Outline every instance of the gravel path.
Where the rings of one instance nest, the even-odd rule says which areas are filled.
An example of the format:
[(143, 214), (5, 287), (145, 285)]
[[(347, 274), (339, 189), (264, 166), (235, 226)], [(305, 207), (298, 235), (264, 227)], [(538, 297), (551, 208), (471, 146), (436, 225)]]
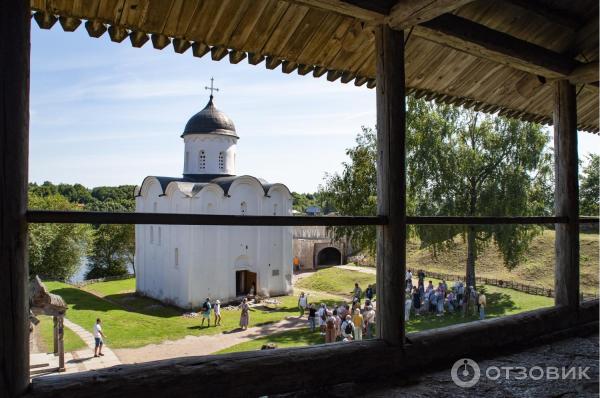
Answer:
[(168, 341), (158, 344), (152, 344), (138, 348), (128, 349), (116, 349), (114, 350), (122, 363), (137, 363), (178, 357), (207, 355), (235, 345), (261, 337), (277, 333), (296, 329), (304, 327), (308, 327), (306, 318), (289, 317), (281, 321), (258, 327), (252, 327), (245, 330), (237, 329), (220, 334), (205, 336), (186, 336), (185, 338), (173, 341)]

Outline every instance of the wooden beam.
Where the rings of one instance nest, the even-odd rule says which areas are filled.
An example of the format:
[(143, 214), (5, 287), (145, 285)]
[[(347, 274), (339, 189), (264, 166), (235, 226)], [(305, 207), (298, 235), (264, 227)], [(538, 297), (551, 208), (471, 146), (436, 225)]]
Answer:
[(122, 213), (100, 212), (31, 210), (27, 212), (27, 220), (32, 223), (76, 223), (99, 224), (157, 224), (180, 225), (235, 225), (258, 226), (313, 226), (360, 225), (377, 225), (387, 223), (387, 219), (383, 217), (367, 216), (323, 216), (319, 217), (311, 216), (249, 216), (215, 215), (198, 214), (190, 215), (167, 213)]
[(377, 228), (377, 336), (392, 345), (404, 345), (404, 319), (406, 252), (406, 201), (405, 136), (406, 123), (404, 53), (404, 33), (393, 29), (386, 25), (381, 25), (376, 30), (376, 56), (377, 146), (378, 150), (377, 199), (378, 214), (388, 218), (388, 224)]
[[(287, 395), (291, 392), (298, 392), (302, 396), (326, 396), (340, 384), (357, 382), (356, 372), (348, 371), (348, 363), (354, 363), (358, 359), (364, 362), (364, 368), (378, 382), (395, 381), (411, 381), (410, 375), (430, 372), (432, 368), (451, 367), (456, 360), (467, 357), (485, 358), (498, 356), (498, 351), (517, 350), (580, 334), (598, 333), (598, 300), (591, 300), (581, 304), (579, 311), (556, 307), (544, 308), (512, 315), (465, 323), (409, 334), (411, 344), (404, 347), (391, 347), (380, 340), (366, 340), (347, 343), (342, 342), (301, 347), (177, 358), (100, 369), (93, 371), (65, 374), (58, 377), (39, 377), (33, 380), (31, 388), (24, 398), (70, 397), (103, 398), (108, 397), (133, 397), (142, 396), (151, 398), (164, 396), (164, 386), (168, 384), (170, 396), (212, 396), (223, 397)], [(198, 380), (208, 379), (210, 383), (199, 383)], [(358, 391), (341, 387), (346, 392)], [(354, 392), (345, 396), (358, 396)], [(266, 383), (265, 375), (270, 375)]]
[(591, 63), (581, 64), (575, 68), (568, 78), (571, 84), (585, 84), (594, 83), (599, 81), (599, 61), (589, 62)]
[(59, 20), (61, 26), (65, 32), (73, 32), (80, 26), (81, 22), (82, 21), (78, 18), (77, 18), (61, 16), (60, 15)]
[(401, 30), (428, 21), (443, 14), (448, 13), (474, 0), (403, 0), (398, 2), (392, 9), (386, 19), (391, 28)]
[(107, 27), (101, 21), (95, 20), (88, 20), (85, 24), (85, 28), (88, 33), (90, 37), (98, 38), (102, 36), (107, 30)]
[(0, 6), (0, 303), (0, 397), (16, 397), (24, 394), (29, 384), (29, 335), (28, 300), (27, 223), (26, 219), (28, 170), (29, 104), (30, 48), (31, 10), (29, 1), (1, 1)]
[(581, 26), (582, 22), (577, 16), (569, 14), (563, 10), (558, 11), (550, 9), (543, 3), (537, 0), (502, 0), (503, 2), (514, 6), (543, 18), (553, 24), (559, 25), (570, 30), (576, 30)]
[(167, 36), (162, 34), (152, 34), (151, 36), (151, 40), (154, 48), (160, 50), (164, 49), (166, 47), (171, 43), (171, 39)]
[(576, 96), (575, 86), (564, 80), (554, 82), (554, 142), (555, 164), (555, 215), (568, 217), (568, 224), (556, 224), (555, 245), (556, 256), (555, 267), (555, 305), (564, 305), (577, 310), (579, 302), (579, 192), (578, 183), (578, 166)]
[(446, 14), (414, 27), (413, 34), (420, 37), (467, 53), (534, 74), (552, 78), (563, 78), (569, 75), (578, 64), (575, 60), (537, 45), (521, 40), (502, 32), (491, 29), (485, 26), (455, 15)]
[(383, 10), (377, 11), (370, 10), (366, 8), (343, 1), (339, 0), (289, 0), (287, 2), (305, 5), (311, 7), (335, 12), (343, 15), (352, 17), (373, 23), (381, 23), (384, 21), (385, 13)]

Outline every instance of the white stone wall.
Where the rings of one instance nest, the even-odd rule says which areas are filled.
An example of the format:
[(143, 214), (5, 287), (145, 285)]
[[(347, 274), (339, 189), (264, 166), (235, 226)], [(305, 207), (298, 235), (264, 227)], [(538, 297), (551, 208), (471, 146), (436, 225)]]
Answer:
[[(264, 296), (291, 293), (292, 252), (292, 227), (166, 226), (137, 225), (136, 230), (136, 287), (138, 292), (186, 308), (197, 308), (207, 296), (225, 302), (234, 298), (236, 286), (235, 270), (248, 270), (257, 274), (257, 291)], [(227, 197), (218, 185), (210, 184), (192, 196), (182, 183), (171, 183), (163, 196), (158, 180), (151, 178), (146, 179), (136, 200), (136, 212), (163, 212), (221, 214), (241, 214), (243, 206), (246, 215), (291, 215), (292, 199), (288, 189), (282, 185), (274, 185), (266, 195), (258, 179), (247, 176), (237, 178), (230, 187)], [(176, 261), (175, 248), (178, 252), (178, 261)]]
[[(224, 174), (235, 175), (236, 149), (237, 138), (229, 136), (214, 134), (191, 134), (184, 137), (185, 148), (184, 151), (184, 174)], [(205, 160), (205, 169), (200, 168), (200, 152), (204, 150)], [(219, 154), (223, 152), (224, 160), (224, 169), (219, 169)]]

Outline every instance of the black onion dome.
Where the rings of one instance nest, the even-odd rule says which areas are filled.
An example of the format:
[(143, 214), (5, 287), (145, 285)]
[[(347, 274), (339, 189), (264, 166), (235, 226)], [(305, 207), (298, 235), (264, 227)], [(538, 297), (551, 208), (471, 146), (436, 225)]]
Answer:
[(185, 127), (182, 137), (191, 134), (219, 134), (231, 136), (238, 138), (233, 121), (226, 115), (215, 107), (213, 103), (213, 97), (211, 96), (209, 101), (205, 108), (190, 118)]

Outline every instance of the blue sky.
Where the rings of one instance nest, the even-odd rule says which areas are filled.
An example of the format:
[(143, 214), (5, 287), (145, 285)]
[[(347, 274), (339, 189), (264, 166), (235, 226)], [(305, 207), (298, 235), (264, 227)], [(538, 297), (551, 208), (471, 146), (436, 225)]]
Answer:
[[(73, 33), (64, 33), (58, 24), (51, 30), (40, 30), (34, 22), (32, 29), (31, 76), (30, 181), (78, 182), (90, 187), (102, 185), (139, 184), (146, 175), (179, 176), (183, 166), (183, 142), (180, 135), (188, 119), (205, 106), (209, 94), (204, 89), (212, 75), (220, 90), (215, 96), (215, 105), (233, 119), (239, 136), (236, 173), (254, 175), (272, 182), (284, 182), (292, 191), (313, 192), (323, 180), (324, 173), (339, 171), (347, 148), (352, 146), (361, 126), (375, 126), (375, 91), (362, 87), (303, 76), (267, 70), (264, 65), (252, 66), (245, 61), (232, 66), (226, 58), (219, 62), (212, 61), (209, 54), (200, 59), (192, 56), (191, 51), (177, 55), (170, 46), (161, 51), (155, 50), (149, 41), (141, 50), (131, 47), (128, 39), (119, 45), (110, 41), (107, 34), (98, 39), (89, 38), (83, 26)], [(586, 133), (579, 133), (580, 154), (600, 151), (600, 137)]]

